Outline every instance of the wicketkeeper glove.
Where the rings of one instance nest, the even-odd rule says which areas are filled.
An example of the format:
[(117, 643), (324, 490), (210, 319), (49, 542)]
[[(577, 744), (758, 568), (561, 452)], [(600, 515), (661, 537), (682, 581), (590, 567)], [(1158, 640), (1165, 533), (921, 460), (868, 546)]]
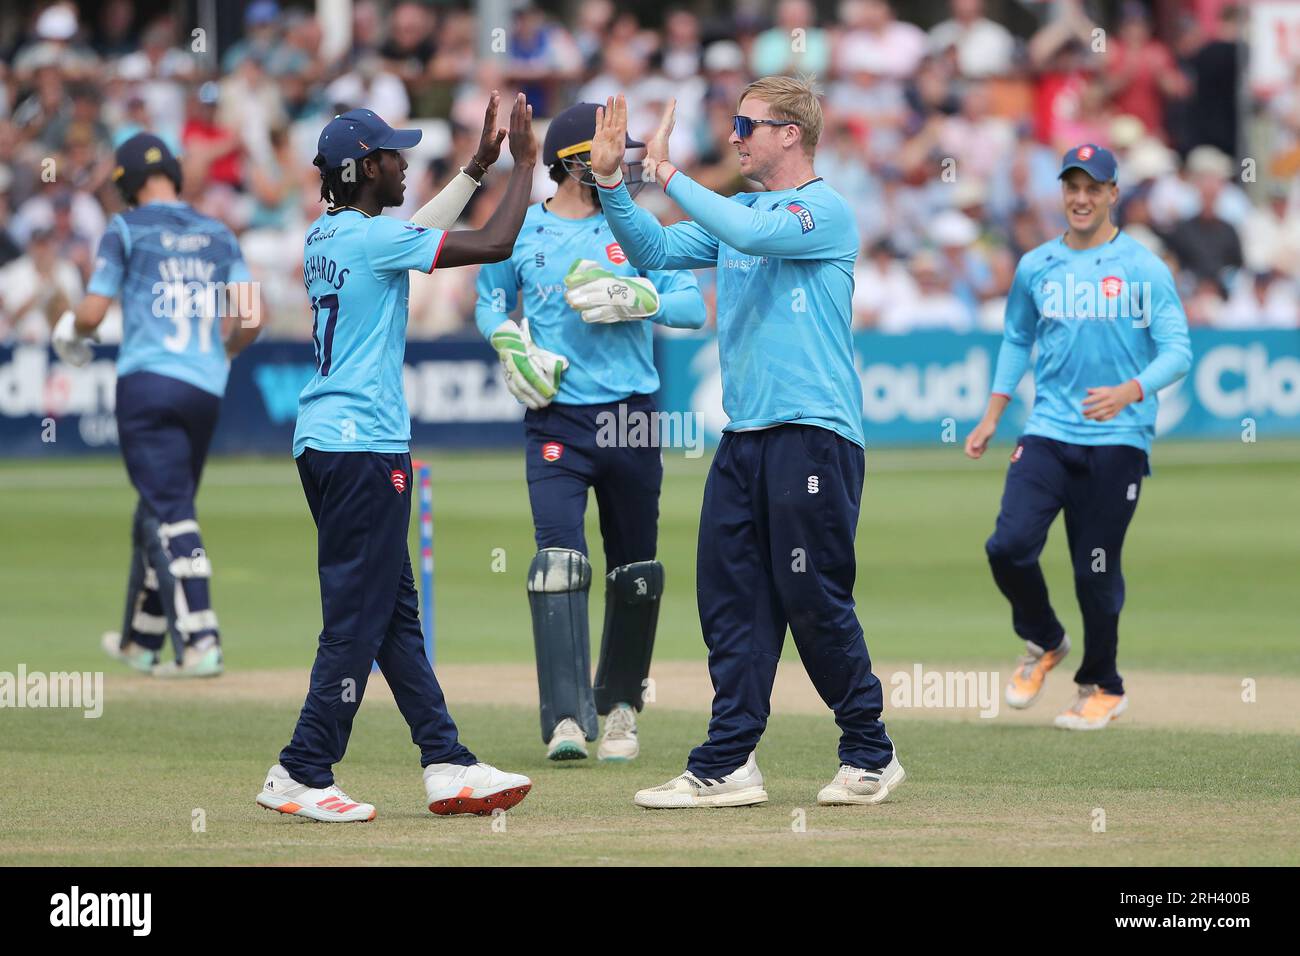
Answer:
[(84, 336), (75, 329), (75, 314), (70, 310), (64, 312), (52, 332), (51, 343), (59, 358), (66, 363), (75, 367), (83, 367), (91, 361), (93, 353), (89, 343), (94, 340), (94, 336)]
[(570, 365), (566, 357), (539, 347), (531, 339), (526, 318), (520, 326), (508, 318), (491, 334), (490, 343), (496, 349), (503, 368), (507, 388), (519, 401), (531, 409), (538, 410), (548, 405), (556, 396), (564, 372)]
[(565, 298), (569, 305), (579, 312), (585, 323), (609, 323), (641, 319), (655, 315), (660, 309), (659, 293), (647, 278), (618, 276), (589, 259), (575, 261), (565, 277), (566, 292)]

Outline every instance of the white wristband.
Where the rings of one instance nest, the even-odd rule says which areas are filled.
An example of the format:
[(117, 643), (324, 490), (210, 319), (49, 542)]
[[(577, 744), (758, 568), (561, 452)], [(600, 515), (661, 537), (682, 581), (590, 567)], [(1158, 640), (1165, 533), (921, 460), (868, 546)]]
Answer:
[(618, 186), (623, 180), (623, 175), (622, 170), (620, 167), (615, 173), (606, 175), (598, 173), (593, 170), (593, 175), (597, 184), (606, 188), (613, 188)]

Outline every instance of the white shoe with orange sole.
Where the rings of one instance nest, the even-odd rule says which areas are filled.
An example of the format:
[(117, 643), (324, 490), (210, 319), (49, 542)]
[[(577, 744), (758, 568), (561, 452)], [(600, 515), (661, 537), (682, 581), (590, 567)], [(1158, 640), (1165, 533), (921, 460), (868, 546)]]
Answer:
[(354, 801), (336, 785), (325, 788), (311, 788), (294, 780), (284, 768), (278, 764), (270, 768), (263, 788), (256, 798), (256, 802), (261, 806), (284, 814), (298, 816), (321, 822), (367, 822), (375, 819), (376, 811), (373, 805)]
[(472, 765), (440, 764), (429, 765), (424, 771), (424, 781), (429, 811), (439, 815), (473, 814), (488, 815), (497, 810), (509, 810), (523, 800), (531, 789), (532, 781), (526, 776), (500, 770), (488, 764), (480, 762)]

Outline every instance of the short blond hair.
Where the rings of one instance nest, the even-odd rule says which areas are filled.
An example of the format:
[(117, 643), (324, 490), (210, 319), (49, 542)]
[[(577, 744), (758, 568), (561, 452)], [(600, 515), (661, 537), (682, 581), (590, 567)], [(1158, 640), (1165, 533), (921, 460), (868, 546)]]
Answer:
[(775, 75), (760, 78), (748, 84), (741, 94), (738, 103), (738, 109), (745, 99), (752, 96), (767, 103), (773, 118), (790, 121), (798, 124), (801, 131), (803, 148), (810, 156), (814, 153), (825, 123), (814, 76), (795, 76)]

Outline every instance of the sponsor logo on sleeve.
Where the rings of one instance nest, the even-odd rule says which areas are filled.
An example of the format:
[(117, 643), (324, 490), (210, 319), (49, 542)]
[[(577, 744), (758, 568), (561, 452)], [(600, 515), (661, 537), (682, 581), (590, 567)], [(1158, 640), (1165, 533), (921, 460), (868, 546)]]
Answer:
[(810, 208), (799, 202), (792, 202), (786, 206), (786, 209), (794, 214), (799, 220), (802, 232), (806, 234), (815, 228), (815, 223)]

